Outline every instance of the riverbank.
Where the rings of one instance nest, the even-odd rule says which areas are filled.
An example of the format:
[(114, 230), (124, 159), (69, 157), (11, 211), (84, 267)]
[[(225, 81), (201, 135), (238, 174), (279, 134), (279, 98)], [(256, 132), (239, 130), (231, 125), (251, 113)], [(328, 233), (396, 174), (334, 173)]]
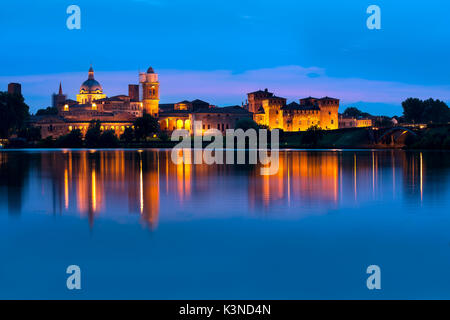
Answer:
[[(293, 132), (280, 132), (279, 149), (390, 149), (394, 148), (399, 149), (450, 149), (450, 125), (445, 125), (441, 126), (431, 127), (417, 131), (407, 136), (398, 143), (381, 143), (376, 137), (381, 135), (378, 131), (371, 128), (351, 128), (326, 131), (324, 130)], [(153, 138), (143, 141), (131, 141), (127, 142), (119, 140), (107, 145), (90, 146), (84, 144), (74, 146), (69, 143), (61, 143), (61, 141), (48, 139), (32, 142), (28, 142), (22, 139), (10, 140), (4, 147), (5, 149), (16, 148), (77, 148), (81, 147), (92, 148), (173, 148), (179, 143), (175, 141), (171, 141), (167, 139)], [(210, 141), (204, 141), (202, 145), (203, 148), (209, 145)]]

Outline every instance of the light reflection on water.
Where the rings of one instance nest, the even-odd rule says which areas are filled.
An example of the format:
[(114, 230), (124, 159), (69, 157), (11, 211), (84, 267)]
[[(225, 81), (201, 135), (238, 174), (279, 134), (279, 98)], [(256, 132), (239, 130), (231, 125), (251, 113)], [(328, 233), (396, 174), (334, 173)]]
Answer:
[[(138, 250), (123, 270), (122, 278), (139, 277), (132, 265), (132, 261), (149, 265), (155, 271), (165, 273), (172, 269), (167, 264), (187, 264), (189, 276), (205, 277), (205, 273), (197, 274), (205, 264), (222, 272), (207, 276), (219, 285), (214, 290), (200, 280), (200, 289), (188, 282), (167, 279), (164, 273), (164, 290), (123, 284), (128, 290), (106, 291), (100, 287), (85, 292), (83, 297), (162, 298), (332, 298), (359, 297), (365, 295), (363, 261), (360, 267), (363, 273), (347, 277), (361, 279), (362, 285), (346, 291), (326, 287), (326, 281), (316, 279), (316, 285), (325, 288), (321, 291), (313, 290), (306, 280), (296, 291), (288, 285), (271, 286), (266, 290), (257, 285), (249, 288), (256, 267), (266, 280), (286, 277), (294, 284), (297, 271), (291, 270), (281, 277), (279, 267), (274, 261), (262, 266), (256, 261), (248, 261), (241, 269), (229, 270), (225, 265), (240, 263), (245, 250), (258, 250), (266, 255), (291, 260), (296, 264), (308, 259), (312, 272), (328, 272), (321, 266), (335, 260), (326, 249), (320, 258), (316, 256), (324, 247), (337, 245), (342, 252), (352, 251), (355, 241), (368, 246), (379, 259), (402, 270), (389, 247), (407, 246), (404, 259), (414, 259), (410, 246), (416, 239), (414, 232), (424, 237), (423, 250), (433, 255), (424, 273), (449, 265), (449, 238), (441, 228), (450, 226), (447, 214), (450, 204), (450, 154), (446, 152), (360, 151), (281, 151), (278, 174), (271, 176), (261, 176), (258, 165), (209, 165), (172, 164), (169, 150), (77, 150), (31, 150), (0, 152), (0, 226), (5, 262), (2, 270), (15, 270), (25, 260), (17, 252), (30, 253), (25, 241), (35, 241), (41, 255), (34, 264), (49, 268), (45, 259), (55, 249), (52, 244), (39, 238), (44, 233), (54, 233), (56, 242), (69, 235), (80, 237), (80, 243), (70, 247), (81, 262), (100, 270), (103, 262), (128, 257), (126, 246)], [(228, 259), (224, 265), (221, 259), (193, 254), (191, 246), (176, 249), (172, 241), (196, 242), (198, 253), (211, 247), (227, 251)], [(5, 291), (0, 284), (0, 297), (41, 297), (37, 291), (23, 288), (20, 282), (9, 281)], [(90, 244), (101, 250), (113, 250), (107, 242), (114, 242), (122, 241), (116, 257), (108, 256), (94, 262), (83, 245)], [(423, 276), (424, 286), (430, 291), (421, 297), (422, 291), (408, 291), (423, 298), (450, 289), (450, 281), (438, 289)], [(71, 298), (69, 292), (53, 287), (42, 293), (43, 297), (58, 297)], [(338, 265), (345, 270), (367, 254), (356, 250), (344, 265)], [(403, 288), (392, 288), (384, 297), (406, 293)], [(160, 253), (148, 256), (137, 249), (152, 248)], [(62, 254), (61, 258), (50, 258), (62, 264), (68, 262), (69, 254)], [(226, 286), (236, 276), (245, 286)], [(180, 261), (179, 250), (191, 252)], [(161, 242), (154, 237), (171, 238), (170, 242)], [(322, 236), (318, 245), (317, 234)], [(203, 237), (198, 243), (195, 237)], [(39, 246), (40, 241), (48, 246)]]

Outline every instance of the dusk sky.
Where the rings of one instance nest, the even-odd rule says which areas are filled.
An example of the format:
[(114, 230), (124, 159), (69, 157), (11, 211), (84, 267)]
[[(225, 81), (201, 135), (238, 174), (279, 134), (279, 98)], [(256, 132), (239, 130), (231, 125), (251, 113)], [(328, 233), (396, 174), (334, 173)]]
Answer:
[[(166, 103), (198, 98), (220, 106), (240, 104), (245, 101), (247, 92), (266, 88), (290, 101), (307, 96), (330, 96), (341, 99), (341, 113), (346, 106), (356, 106), (373, 114), (401, 115), (401, 102), (408, 97), (435, 98), (450, 102), (450, 65), (448, 57), (450, 51), (449, 2), (444, 0), (413, 1), (347, 0), (288, 1), (244, 0), (210, 1), (203, 0), (65, 1), (8, 1), (0, 11), (0, 27), (2, 31), (2, 49), (0, 53), (0, 90), (6, 90), (7, 82), (21, 82), (24, 96), (32, 111), (51, 105), (51, 94), (57, 90), (60, 80), (65, 94), (74, 100), (92, 62), (95, 76), (108, 96), (127, 93), (127, 83), (138, 83), (138, 72), (152, 66), (159, 75), (161, 86), (161, 103)], [(81, 30), (70, 30), (66, 27), (67, 7), (73, 3), (81, 8)], [(381, 30), (369, 30), (366, 26), (367, 6), (377, 4), (381, 9)]]

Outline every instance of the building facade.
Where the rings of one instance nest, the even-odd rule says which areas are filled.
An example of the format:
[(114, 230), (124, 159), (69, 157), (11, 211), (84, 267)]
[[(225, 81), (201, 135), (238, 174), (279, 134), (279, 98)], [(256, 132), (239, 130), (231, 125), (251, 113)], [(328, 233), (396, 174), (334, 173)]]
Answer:
[(267, 126), (270, 129), (281, 129), (285, 131), (303, 131), (313, 126), (317, 126), (322, 129), (329, 130), (338, 129), (338, 119), (339, 99), (327, 97), (321, 98), (315, 98), (311, 97), (300, 99), (299, 103), (293, 102), (286, 105), (287, 99), (276, 96), (266, 89), (248, 93), (248, 102), (245, 109), (254, 114), (253, 118), (258, 124)]
[(346, 117), (339, 115), (339, 128), (347, 128), (366, 127), (370, 127), (373, 125), (372, 120), (368, 118), (364, 118)]
[[(194, 132), (193, 123), (201, 121), (200, 127), (194, 130), (205, 132), (209, 129), (216, 129), (224, 133), (228, 129), (234, 129), (238, 121), (245, 118), (252, 119), (259, 124), (266, 126), (270, 129), (282, 129), (286, 131), (303, 131), (313, 126), (328, 130), (337, 129), (339, 124), (338, 118), (339, 100), (330, 97), (318, 98), (309, 97), (287, 104), (287, 99), (275, 95), (267, 89), (248, 93), (248, 102), (243, 106), (217, 107), (207, 102), (198, 99), (190, 101), (186, 100), (175, 103), (160, 104), (160, 85), (157, 73), (150, 67), (147, 72), (139, 73), (139, 85), (131, 83), (128, 87), (128, 95), (106, 96), (101, 85), (94, 77), (94, 70), (91, 66), (88, 72), (88, 79), (81, 84), (79, 92), (76, 96), (76, 100), (67, 99), (60, 85), (58, 94), (52, 94), (52, 104), (57, 110), (57, 115), (48, 115), (32, 116), (31, 125), (40, 128), (42, 138), (51, 137), (55, 138), (68, 133), (72, 130), (78, 129), (85, 134), (92, 120), (100, 121), (102, 130), (113, 130), (117, 135), (121, 135), (127, 127), (133, 127), (134, 121), (145, 113), (149, 114), (158, 119), (161, 130), (169, 133), (176, 129), (187, 129), (192, 135)], [(20, 85), (11, 86), (11, 91), (20, 90)]]
[(42, 138), (52, 137), (56, 138), (78, 128), (85, 135), (92, 120), (100, 121), (101, 130), (113, 130), (119, 137), (127, 127), (133, 128), (134, 121), (145, 113), (150, 114), (158, 120), (162, 131), (170, 132), (176, 129), (186, 129), (192, 134), (194, 121), (203, 121), (205, 130), (213, 128), (223, 131), (235, 127), (237, 121), (243, 118), (253, 119), (253, 114), (241, 107), (237, 106), (219, 108), (204, 101), (198, 99), (191, 101), (186, 100), (176, 103), (160, 104), (158, 75), (154, 71), (152, 67), (148, 68), (147, 72), (139, 74), (139, 85), (132, 84), (128, 85), (128, 95), (120, 95), (109, 97), (104, 94), (102, 85), (94, 78), (94, 71), (91, 65), (88, 74), (88, 79), (81, 84), (79, 92), (76, 96), (76, 100), (67, 99), (67, 95), (63, 94), (61, 83), (57, 94), (52, 94), (52, 104), (57, 110), (57, 115), (48, 115), (32, 116), (30, 124), (40, 129)]

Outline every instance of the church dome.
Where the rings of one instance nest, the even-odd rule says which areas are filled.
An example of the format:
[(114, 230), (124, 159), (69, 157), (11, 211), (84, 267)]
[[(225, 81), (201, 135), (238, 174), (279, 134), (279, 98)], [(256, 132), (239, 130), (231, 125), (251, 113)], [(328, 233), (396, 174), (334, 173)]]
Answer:
[(80, 88), (80, 93), (102, 93), (102, 87), (99, 82), (94, 79), (89, 79), (85, 81), (84, 81)]
[(101, 94), (104, 92), (103, 91), (102, 87), (98, 81), (94, 79), (94, 72), (92, 66), (91, 66), (89, 70), (89, 75), (87, 80), (83, 82), (80, 88), (80, 94)]
[(153, 74), (154, 72), (153, 68), (150, 66), (147, 71), (148, 74)]

